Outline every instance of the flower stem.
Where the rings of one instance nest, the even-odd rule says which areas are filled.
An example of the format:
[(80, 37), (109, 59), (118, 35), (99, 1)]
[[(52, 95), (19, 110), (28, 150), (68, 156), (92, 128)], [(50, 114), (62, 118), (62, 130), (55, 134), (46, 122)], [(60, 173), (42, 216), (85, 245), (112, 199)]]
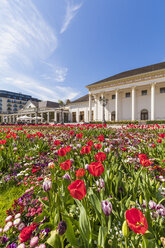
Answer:
[(125, 236), (125, 248), (128, 248), (127, 242), (127, 238)]

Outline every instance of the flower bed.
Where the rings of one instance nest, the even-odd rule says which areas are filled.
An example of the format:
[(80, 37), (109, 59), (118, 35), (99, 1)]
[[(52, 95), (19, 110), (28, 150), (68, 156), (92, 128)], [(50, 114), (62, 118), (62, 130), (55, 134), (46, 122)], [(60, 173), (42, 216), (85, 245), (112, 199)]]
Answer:
[(165, 243), (165, 224), (164, 220), (165, 212), (165, 128), (157, 125), (145, 126), (128, 125), (127, 127), (116, 130), (99, 124), (70, 125), (38, 126), (30, 127), (22, 126), (2, 127), (0, 134), (0, 185), (1, 189), (15, 185), (25, 187), (25, 193), (15, 201), (7, 213), (5, 223), (0, 229), (0, 247), (19, 248), (32, 247), (41, 248), (50, 247), (99, 248), (114, 247), (162, 247)]

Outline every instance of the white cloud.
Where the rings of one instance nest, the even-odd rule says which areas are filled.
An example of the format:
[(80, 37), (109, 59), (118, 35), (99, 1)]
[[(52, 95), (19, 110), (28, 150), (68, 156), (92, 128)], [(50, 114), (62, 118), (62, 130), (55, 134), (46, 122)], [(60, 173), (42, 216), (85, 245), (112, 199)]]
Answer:
[(60, 33), (61, 33), (65, 32), (69, 25), (71, 21), (77, 13), (80, 8), (81, 8), (82, 4), (83, 3), (75, 4), (74, 5), (73, 0), (67, 0), (67, 4), (66, 13), (64, 20), (64, 22), (60, 31)]
[(9, 76), (9, 77), (4, 78), (0, 78), (1, 82), (3, 79), (3, 83), (5, 86), (7, 91), (8, 89), (8, 87), (12, 87), (16, 90), (13, 91), (17, 91), (21, 92), (22, 90), (27, 93), (33, 95), (31, 96), (36, 97), (42, 100), (46, 100), (57, 101), (60, 99), (64, 100), (67, 99), (72, 99), (77, 96), (81, 93), (75, 90), (70, 87), (54, 86), (50, 87), (52, 88), (47, 87), (47, 85), (40, 82), (39, 81), (29, 77), (22, 75), (18, 74), (20, 75), (15, 74), (14, 77)]
[[(64, 87), (58, 88), (57, 84), (65, 81), (68, 72), (68, 68), (52, 64), (46, 62), (53, 53), (57, 47), (58, 41), (53, 29), (48, 25), (31, 0), (0, 0), (0, 88), (3, 89), (26, 93), (43, 100), (49, 100), (56, 101), (59, 99), (73, 98), (80, 93), (69, 87)], [(37, 68), (40, 72), (42, 67), (43, 68), (41, 77), (37, 77)]]
[(0, 7), (1, 11), (0, 16), (0, 45), (0, 57), (1, 71), (10, 67), (14, 68), (17, 65), (25, 66), (29, 67), (33, 66), (35, 61), (39, 59), (45, 59), (56, 49), (57, 45), (57, 38), (54, 33), (50, 26), (46, 23), (41, 15), (30, 0), (29, 1), (15, 0), (4, 0), (0, 2)]
[(43, 74), (42, 77), (45, 79), (50, 80), (54, 79), (55, 81), (60, 83), (65, 81), (67, 75), (68, 69), (67, 67), (61, 67), (54, 65), (50, 63), (44, 62), (44, 66), (45, 65), (48, 67), (49, 71), (49, 77), (47, 74)]

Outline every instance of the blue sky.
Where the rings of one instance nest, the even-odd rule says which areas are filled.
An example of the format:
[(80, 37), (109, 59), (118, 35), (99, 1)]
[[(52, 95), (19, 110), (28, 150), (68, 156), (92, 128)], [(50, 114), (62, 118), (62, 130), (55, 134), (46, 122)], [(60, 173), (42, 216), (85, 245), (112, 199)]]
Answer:
[(165, 18), (164, 14), (165, 6), (165, 1), (161, 0), (52, 0), (0, 0), (0, 88), (6, 90), (25, 93), (43, 100), (50, 100), (57, 101), (60, 99), (74, 99), (80, 97), (88, 92), (85, 86), (89, 84), (123, 71), (165, 61)]

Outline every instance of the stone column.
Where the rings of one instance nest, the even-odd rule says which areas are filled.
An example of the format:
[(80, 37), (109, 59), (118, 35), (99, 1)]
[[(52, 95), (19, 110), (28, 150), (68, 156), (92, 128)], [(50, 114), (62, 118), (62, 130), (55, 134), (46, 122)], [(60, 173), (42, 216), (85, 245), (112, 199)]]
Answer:
[(47, 121), (49, 124), (49, 112), (47, 112)]
[(55, 112), (54, 110), (54, 122), (57, 122), (56, 110)]
[(115, 95), (115, 121), (118, 121), (118, 90), (116, 90)]
[(76, 115), (76, 121), (78, 124), (79, 120), (79, 108), (77, 108)]
[(155, 118), (155, 83), (151, 84), (151, 120), (154, 120)]
[(43, 112), (41, 112), (41, 121), (43, 124)]
[(85, 116), (84, 119), (85, 117), (85, 122), (88, 122), (88, 107), (85, 108), (85, 114), (84, 112)]
[(89, 93), (89, 122), (91, 122), (92, 118), (92, 100), (91, 93)]
[[(103, 105), (103, 101), (100, 101), (101, 107), (101, 111), (102, 115), (101, 119), (102, 123), (104, 121), (105, 109)], [(104, 93), (102, 93), (101, 96), (102, 100), (104, 96)]]
[(95, 96), (95, 109), (94, 118), (96, 122), (98, 118), (98, 100), (96, 94)]
[(135, 121), (135, 87), (133, 87), (132, 90), (132, 121)]

